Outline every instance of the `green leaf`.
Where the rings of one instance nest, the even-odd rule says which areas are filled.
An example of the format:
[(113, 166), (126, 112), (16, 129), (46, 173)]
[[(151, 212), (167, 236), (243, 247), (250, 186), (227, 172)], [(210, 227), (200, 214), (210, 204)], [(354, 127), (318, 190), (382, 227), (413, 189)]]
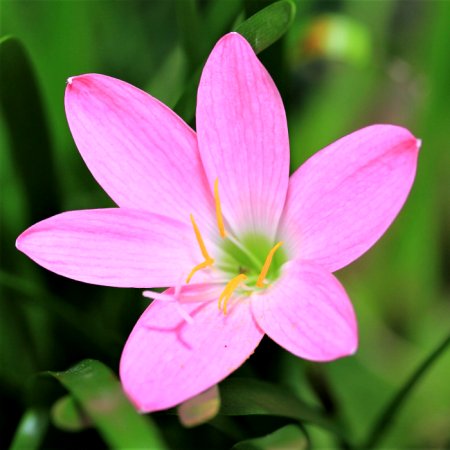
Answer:
[(202, 48), (204, 44), (204, 40), (202, 40), (200, 32), (201, 28), (201, 21), (197, 1), (195, 0), (176, 0), (176, 7), (178, 27), (181, 43), (188, 58), (188, 61), (191, 69), (196, 69), (202, 58)]
[(146, 91), (169, 107), (173, 107), (180, 98), (183, 92), (184, 81), (186, 76), (186, 68), (187, 64), (185, 54), (179, 46), (175, 46), (173, 50), (168, 54), (165, 60), (160, 66), (146, 87)]
[(220, 384), (221, 407), (219, 414), (224, 415), (236, 416), (249, 415), (268, 415), (284, 417), (311, 423), (326, 429), (338, 435), (343, 434), (341, 430), (321, 412), (307, 405), (289, 391), (279, 386), (251, 378), (231, 378)]
[(304, 450), (308, 448), (308, 440), (300, 428), (295, 425), (287, 425), (263, 437), (246, 440), (238, 443), (232, 447), (232, 450), (293, 450), (291, 449), (300, 450)]
[(196, 94), (202, 71), (200, 67), (193, 74), (190, 78), (183, 93), (181, 97), (174, 107), (174, 111), (188, 123), (192, 122), (194, 117), (196, 105)]
[[(238, 25), (234, 30), (244, 36), (252, 46), (256, 53), (258, 53), (270, 46), (284, 34), (291, 24), (295, 16), (295, 4), (290, 0), (282, 0), (265, 8)], [(186, 122), (190, 123), (194, 116), (197, 89), (201, 74), (201, 67), (193, 72), (188, 82), (185, 91), (175, 106), (174, 111), (183, 118)], [(234, 0), (232, 4), (235, 9), (240, 4)], [(233, 16), (224, 15), (227, 20)], [(212, 12), (216, 13), (216, 7)], [(222, 25), (227, 22), (223, 21)]]
[(48, 413), (45, 409), (33, 407), (27, 410), (22, 417), (18, 426), (9, 450), (32, 450), (40, 448), (40, 445), (45, 435), (49, 422), (48, 417)]
[(79, 406), (72, 396), (68, 395), (62, 397), (56, 401), (51, 410), (51, 418), (54, 425), (62, 430), (71, 431), (78, 431), (92, 426), (92, 422)]
[(295, 17), (296, 7), (294, 3), (290, 0), (282, 0), (268, 6), (255, 14), (237, 26), (234, 30), (246, 38), (253, 48), (256, 53), (261, 52), (283, 36), (291, 25)]
[[(33, 66), (23, 45), (16, 39), (12, 37), (6, 37), (0, 40), (0, 59), (2, 63), (2, 75), (0, 81), (0, 104), (3, 112), (11, 143), (11, 157), (19, 178), (25, 191), (26, 197), (29, 201), (27, 207), (31, 217), (40, 218), (51, 216), (60, 210), (60, 203), (58, 185), (53, 159), (52, 142), (38, 83)], [(45, 167), (46, 174), (45, 178), (36, 168)], [(43, 191), (48, 195), (40, 195)]]
[(424, 360), (411, 375), (401, 387), (388, 404), (382, 411), (379, 417), (375, 422), (372, 427), (365, 442), (361, 447), (363, 449), (370, 449), (375, 448), (391, 426), (394, 424), (395, 417), (404, 403), (417, 385), (435, 362), (450, 346), (450, 333)]
[(70, 393), (101, 434), (104, 439), (111, 448), (141, 448), (162, 449), (166, 448), (150, 418), (139, 414), (125, 396), (118, 380), (111, 370), (99, 361), (91, 360), (85, 360), (65, 372), (48, 372), (44, 374), (57, 379)]
[[(98, 324), (95, 318), (89, 314), (83, 314), (81, 311), (59, 297), (54, 295), (37, 283), (32, 280), (20, 277), (11, 273), (6, 272), (0, 269), (0, 289), (5, 288), (18, 293), (24, 300), (38, 304), (50, 315), (56, 320), (64, 324), (71, 333), (77, 333), (88, 346), (92, 348), (98, 349), (107, 354), (114, 355), (112, 347), (116, 341), (116, 336), (111, 330), (107, 328), (93, 337), (91, 330), (95, 328), (98, 330)], [(7, 330), (7, 312), (3, 308), (13, 305), (13, 301), (0, 303), (0, 325), (6, 324), (0, 329)], [(15, 320), (10, 320), (9, 326), (12, 325), (18, 329), (11, 330), (11, 335), (18, 341), (23, 338), (17, 334), (22, 330), (14, 324), (21, 321)], [(36, 372), (33, 359), (27, 367), (33, 368), (23, 372), (28, 375)], [(1, 368), (6, 369), (10, 372), (14, 370), (9, 362), (8, 364), (0, 364), (0, 373), (2, 372)], [(26, 352), (22, 352), (23, 360), (19, 363), (25, 367), (28, 362), (26, 356)], [(7, 355), (15, 348), (11, 347), (1, 354), (8, 361)], [(24, 348), (30, 345), (28, 336), (24, 335), (23, 339), (28, 338), (28, 341), (24, 341)], [(17, 373), (11, 373), (15, 377), (17, 382)], [(10, 307), (10, 312), (13, 311)]]
[[(12, 295), (10, 290), (3, 285), (0, 277), (0, 328), (1, 332), (0, 345), (0, 379), (2, 383), (10, 392), (14, 391), (19, 392), (29, 376), (36, 372), (38, 365), (36, 358), (36, 350), (35, 343), (32, 339), (22, 304), (16, 301)], [(20, 358), (16, 357), (20, 353)]]
[(206, 28), (206, 34), (209, 40), (212, 45), (225, 33), (230, 29), (237, 19), (243, 7), (242, 0), (228, 0), (225, 2), (218, 1), (212, 2), (206, 7), (204, 23)]

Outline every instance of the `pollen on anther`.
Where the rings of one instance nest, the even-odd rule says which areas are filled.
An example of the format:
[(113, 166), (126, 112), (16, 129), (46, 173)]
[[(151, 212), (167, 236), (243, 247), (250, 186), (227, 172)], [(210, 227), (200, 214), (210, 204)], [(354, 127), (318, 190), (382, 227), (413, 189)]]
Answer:
[(203, 239), (199, 229), (192, 214), (190, 214), (191, 223), (192, 223), (195, 235), (202, 255), (205, 259), (202, 263), (198, 264), (192, 269), (186, 280), (187, 285), (189, 283), (195, 273), (200, 270), (204, 269), (214, 264), (214, 260), (209, 254), (207, 250)]
[(224, 225), (222, 212), (220, 199), (219, 194), (219, 190), (218, 186), (219, 180), (217, 177), (214, 184), (214, 196), (216, 209), (216, 213), (217, 223), (220, 235), (223, 238), (225, 238), (226, 234)]
[(202, 254), (206, 261), (211, 260), (213, 260), (212, 259), (207, 251), (205, 244), (199, 229), (192, 214), (190, 214), (191, 223), (192, 223), (195, 235), (200, 248)]
[(230, 280), (219, 297), (219, 303), (218, 301), (219, 310), (222, 310), (224, 315), (228, 314), (227, 313), (227, 304), (234, 292), (237, 288), (243, 281), (247, 279), (247, 276), (244, 274), (239, 274), (239, 275)]

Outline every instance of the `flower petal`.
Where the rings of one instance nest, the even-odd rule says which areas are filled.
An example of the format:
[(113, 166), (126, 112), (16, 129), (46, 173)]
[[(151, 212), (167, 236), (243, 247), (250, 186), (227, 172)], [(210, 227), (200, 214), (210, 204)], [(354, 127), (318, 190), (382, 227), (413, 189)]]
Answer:
[(393, 221), (403, 205), (411, 188), (415, 174), (420, 143), (407, 129), (390, 125), (374, 125), (355, 132), (335, 142), (313, 156), (292, 175), (290, 182), (285, 210), (282, 221), (281, 233), (290, 243), (294, 257), (313, 261), (332, 272), (346, 266), (368, 250), (382, 235)]
[[(195, 245), (190, 227), (172, 219), (146, 212), (117, 208), (66, 212), (35, 224), (19, 236), (16, 244), (19, 249), (40, 265), (58, 274), (77, 280), (94, 284), (119, 287), (166, 287), (179, 283), (181, 275), (189, 273), (194, 264), (203, 258)], [(199, 273), (196, 280), (201, 280), (203, 274)]]
[(343, 287), (334, 276), (318, 266), (296, 260), (284, 265), (284, 272), (279, 280), (263, 294), (253, 297), (251, 306), (256, 320), (269, 337), (287, 350), (300, 357), (315, 361), (328, 361), (352, 354), (357, 350), (357, 326), (353, 308)]
[[(247, 298), (233, 303), (225, 316), (219, 309), (217, 301), (195, 302), (182, 300), (182, 307), (193, 317), (193, 322), (189, 323), (181, 317), (176, 308), (177, 304), (157, 300), (150, 305), (138, 321), (126, 343), (120, 362), (120, 376), (125, 391), (140, 411), (147, 412), (165, 409), (176, 405), (196, 395), (222, 380), (241, 365), (253, 352), (263, 337), (263, 333), (255, 323), (249, 308), (249, 302)], [(204, 287), (189, 286), (183, 289), (191, 298), (197, 289), (200, 297), (204, 298)], [(217, 300), (221, 290), (215, 290), (211, 295), (211, 300)]]
[(189, 222), (189, 214), (205, 217), (214, 217), (213, 203), (198, 151), (195, 132), (180, 118), (166, 106), (146, 93), (122, 81), (104, 75), (88, 74), (70, 78), (66, 89), (65, 104), (67, 117), (72, 134), (83, 159), (98, 182), (119, 206), (134, 209), (142, 209)]
[(289, 142), (284, 107), (278, 91), (270, 76), (257, 58), (251, 47), (243, 37), (236, 33), (229, 33), (216, 44), (203, 70), (198, 92), (197, 117), (197, 129), (200, 153), (211, 186), (218, 177), (223, 212), (231, 227), (241, 233), (248, 231), (263, 231), (267, 234), (274, 234), (281, 214), (287, 190), (289, 163)]

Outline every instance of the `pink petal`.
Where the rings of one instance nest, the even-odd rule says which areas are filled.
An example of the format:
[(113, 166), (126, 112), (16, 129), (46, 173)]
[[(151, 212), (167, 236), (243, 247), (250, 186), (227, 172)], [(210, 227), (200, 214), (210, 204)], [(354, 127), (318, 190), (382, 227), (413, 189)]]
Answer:
[(252, 298), (252, 310), (256, 320), (269, 337), (290, 352), (303, 358), (315, 361), (328, 361), (352, 354), (357, 350), (357, 324), (352, 306), (344, 289), (335, 277), (320, 267), (297, 260), (285, 265), (281, 278), (268, 288), (266, 293)]
[(232, 228), (242, 234), (248, 231), (263, 231), (267, 234), (274, 234), (281, 214), (287, 190), (289, 162), (289, 145), (286, 119), (283, 104), (277, 89), (268, 73), (259, 61), (248, 42), (237, 33), (229, 33), (216, 44), (204, 68), (198, 91), (197, 118), (197, 129), (200, 153), (210, 184), (219, 178), (219, 189), (224, 215)]
[[(145, 412), (160, 410), (174, 406), (204, 391), (223, 379), (240, 366), (253, 352), (263, 337), (263, 333), (255, 323), (250, 311), (248, 299), (238, 301), (232, 304), (226, 315), (219, 311), (217, 299), (220, 294), (220, 289), (211, 294), (211, 301), (195, 302), (189, 301), (181, 305), (192, 316), (193, 322), (189, 323), (182, 318), (173, 303), (155, 300), (145, 311), (134, 328), (125, 346), (120, 363), (120, 374), (124, 390), (140, 411)], [(210, 287), (188, 286), (186, 290), (190, 296), (198, 290), (200, 297), (204, 297), (204, 290)]]
[(316, 154), (295, 172), (291, 178), (282, 225), (282, 233), (290, 243), (292, 256), (313, 261), (332, 272), (346, 266), (368, 250), (382, 235), (393, 221), (403, 205), (411, 188), (415, 174), (420, 143), (407, 129), (390, 125), (374, 125), (355, 132), (335, 142)]
[[(172, 219), (146, 212), (117, 208), (66, 212), (37, 223), (20, 235), (16, 244), (19, 249), (40, 265), (58, 274), (77, 280), (94, 284), (119, 287), (163, 287), (177, 284), (183, 274), (187, 274), (202, 257), (195, 244), (190, 227)], [(199, 273), (196, 280), (201, 280), (203, 274)]]
[(98, 182), (118, 205), (122, 207), (147, 210), (188, 222), (190, 212), (197, 217), (214, 217), (212, 199), (198, 152), (196, 136), (193, 130), (169, 108), (146, 93), (120, 80), (97, 74), (88, 74), (70, 78), (66, 90), (65, 104), (67, 117), (72, 134), (83, 159)]

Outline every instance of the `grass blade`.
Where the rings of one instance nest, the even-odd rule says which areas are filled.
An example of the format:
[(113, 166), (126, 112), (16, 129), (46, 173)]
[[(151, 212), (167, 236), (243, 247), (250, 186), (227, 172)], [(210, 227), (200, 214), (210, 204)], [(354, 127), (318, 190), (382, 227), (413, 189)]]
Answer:
[(394, 422), (394, 419), (405, 402), (416, 386), (438, 358), (443, 354), (450, 344), (450, 333), (425, 359), (417, 368), (399, 390), (381, 413), (371, 429), (365, 442), (360, 448), (365, 449), (375, 448), (382, 439)]
[(9, 450), (21, 450), (25, 449), (30, 450), (39, 449), (48, 427), (49, 421), (48, 413), (45, 409), (39, 408), (30, 408), (23, 415), (18, 426)]

